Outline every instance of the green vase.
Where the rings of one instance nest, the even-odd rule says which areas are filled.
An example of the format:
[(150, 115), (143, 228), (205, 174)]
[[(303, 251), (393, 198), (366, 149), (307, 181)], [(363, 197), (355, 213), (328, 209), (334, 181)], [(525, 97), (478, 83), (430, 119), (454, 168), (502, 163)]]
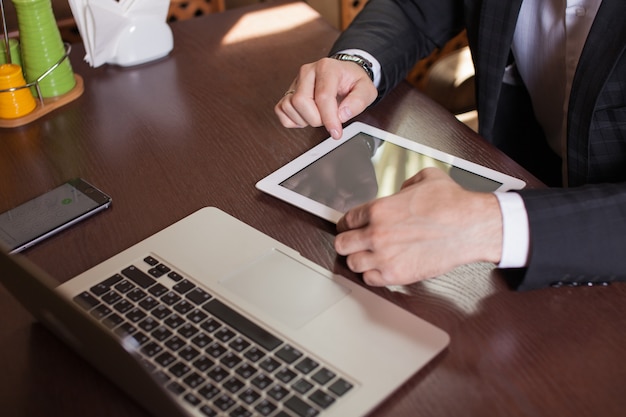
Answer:
[(39, 88), (43, 98), (55, 97), (66, 93), (73, 89), (76, 82), (70, 62), (68, 58), (63, 59), (66, 53), (65, 46), (62, 40), (52, 8), (51, 0), (12, 0), (17, 13), (22, 65), (27, 84), (39, 80)]

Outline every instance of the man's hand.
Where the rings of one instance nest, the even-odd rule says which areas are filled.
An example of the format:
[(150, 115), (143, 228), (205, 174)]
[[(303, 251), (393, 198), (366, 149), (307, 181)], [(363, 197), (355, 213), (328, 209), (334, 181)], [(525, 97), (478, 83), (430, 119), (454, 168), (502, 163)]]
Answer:
[(502, 246), (502, 221), (498, 200), (493, 194), (472, 192), (463, 189), (441, 170), (434, 168), (426, 168), (405, 182), (399, 192), (391, 196), (375, 200), (350, 210), (340, 220), (337, 226), (339, 233), (335, 240), (335, 248), (339, 254), (346, 255), (349, 268), (355, 272), (362, 273), (364, 281), (370, 285), (377, 286), (409, 284), (445, 273), (460, 265), (477, 261), (500, 262)]
[(288, 128), (305, 127), (309, 125), (315, 127), (324, 126), (332, 137), (336, 139), (340, 138), (342, 134), (342, 124), (365, 110), (376, 98), (378, 93), (374, 85), (364, 70), (354, 63), (324, 58), (318, 61), (301, 67), (298, 75), (285, 94), (276, 105), (274, 109), (282, 124)]

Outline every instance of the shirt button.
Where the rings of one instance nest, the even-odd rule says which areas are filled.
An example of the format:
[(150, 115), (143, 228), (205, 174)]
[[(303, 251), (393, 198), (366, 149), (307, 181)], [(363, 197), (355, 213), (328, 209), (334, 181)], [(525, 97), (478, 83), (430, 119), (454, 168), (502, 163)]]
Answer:
[(581, 7), (579, 7), (575, 9), (575, 13), (577, 15), (575, 16), (582, 17), (586, 15), (586, 9)]

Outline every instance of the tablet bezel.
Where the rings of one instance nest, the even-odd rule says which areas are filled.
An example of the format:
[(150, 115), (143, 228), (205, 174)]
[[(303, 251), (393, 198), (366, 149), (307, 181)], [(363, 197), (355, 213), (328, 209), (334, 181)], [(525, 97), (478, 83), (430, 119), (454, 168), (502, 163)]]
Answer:
[(285, 165), (273, 172), (256, 183), (256, 188), (266, 193), (329, 221), (335, 223), (343, 216), (341, 212), (295, 192), (281, 185), (285, 181), (360, 133), (364, 133), (387, 142), (391, 143), (417, 153), (422, 154), (447, 164), (470, 172), (501, 184), (495, 191), (505, 191), (524, 188), (526, 183), (519, 179), (422, 144), (360, 122), (354, 122), (344, 128), (342, 137), (337, 140), (330, 137), (320, 143)]

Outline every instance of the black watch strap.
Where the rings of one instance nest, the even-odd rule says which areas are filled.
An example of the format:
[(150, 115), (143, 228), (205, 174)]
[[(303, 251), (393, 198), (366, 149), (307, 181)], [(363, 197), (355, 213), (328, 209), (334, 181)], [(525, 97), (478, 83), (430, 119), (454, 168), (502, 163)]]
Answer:
[(346, 61), (353, 62), (362, 67), (369, 77), (373, 82), (374, 76), (372, 68), (373, 66), (371, 62), (363, 57), (359, 55), (347, 54), (342, 53), (338, 53), (330, 56), (330, 58), (342, 61)]

